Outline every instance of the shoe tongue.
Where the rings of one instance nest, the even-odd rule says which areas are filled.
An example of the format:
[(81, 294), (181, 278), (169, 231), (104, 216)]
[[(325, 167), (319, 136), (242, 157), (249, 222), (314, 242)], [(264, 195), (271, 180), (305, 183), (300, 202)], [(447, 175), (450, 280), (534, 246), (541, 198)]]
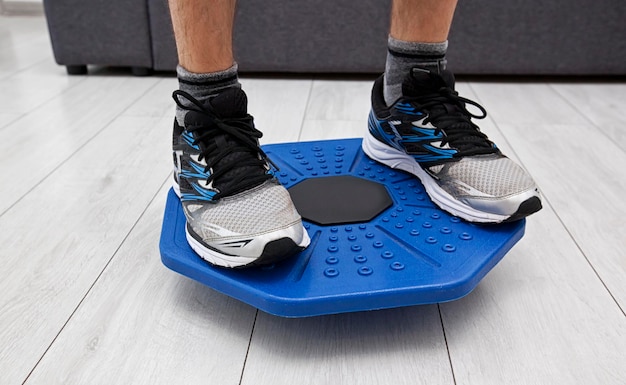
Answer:
[[(210, 110), (210, 115), (219, 119), (230, 119), (245, 118), (247, 115), (247, 97), (244, 91), (237, 87), (231, 87), (221, 91), (219, 94), (209, 97), (208, 100), (203, 100), (202, 103), (209, 112)], [(209, 117), (206, 113), (198, 110), (190, 109), (185, 115), (185, 124), (199, 124), (211, 122), (213, 118)]]
[(245, 117), (247, 114), (247, 104), (248, 102), (247, 97), (244, 91), (238, 87), (229, 87), (210, 99), (209, 102), (215, 114), (219, 117), (224, 119)]
[[(248, 116), (247, 111), (247, 97), (244, 91), (238, 87), (229, 87), (210, 99), (205, 104), (214, 116), (222, 120), (246, 118)], [(245, 166), (228, 167), (228, 171), (214, 181), (214, 186), (221, 191), (230, 191), (230, 195), (237, 193), (243, 190), (241, 179), (248, 175), (255, 176), (266, 174), (263, 165)], [(223, 168), (228, 164), (236, 164), (248, 161), (251, 159), (257, 159), (258, 155), (252, 151), (243, 151), (239, 150), (230, 153), (219, 161), (212, 165), (215, 171)], [(218, 150), (226, 149), (240, 146), (236, 138), (227, 134), (222, 135), (217, 135), (212, 138), (215, 146)], [(213, 120), (205, 114), (194, 111), (189, 111), (186, 118), (190, 122), (207, 122)], [(258, 184), (262, 184), (264, 180), (259, 180)], [(244, 188), (250, 188), (249, 182)], [(212, 154), (208, 154), (209, 160)], [(252, 131), (253, 126), (249, 127)]]
[[(438, 95), (441, 88), (449, 88), (454, 90), (455, 80), (454, 75), (449, 70), (444, 70), (440, 73), (433, 72), (418, 68), (413, 68), (410, 73), (405, 79), (403, 83), (403, 96), (408, 97), (414, 97), (420, 100), (429, 101), (433, 95)], [(448, 133), (453, 131), (466, 130), (469, 134), (465, 136), (460, 136), (450, 145), (463, 149), (479, 147), (484, 147), (491, 148), (491, 144), (484, 139), (475, 135), (475, 130), (472, 125), (468, 120), (459, 120), (458, 123), (448, 125), (447, 129)], [(450, 102), (442, 102), (439, 104), (431, 107), (430, 113), (439, 114), (443, 113), (448, 116), (457, 116), (466, 115), (458, 105)]]
[(435, 93), (442, 88), (450, 88), (454, 89), (454, 76), (450, 71), (444, 70), (440, 74), (416, 67), (411, 70), (410, 75), (407, 75), (402, 85), (402, 91), (404, 96), (411, 97), (417, 97), (430, 94)]

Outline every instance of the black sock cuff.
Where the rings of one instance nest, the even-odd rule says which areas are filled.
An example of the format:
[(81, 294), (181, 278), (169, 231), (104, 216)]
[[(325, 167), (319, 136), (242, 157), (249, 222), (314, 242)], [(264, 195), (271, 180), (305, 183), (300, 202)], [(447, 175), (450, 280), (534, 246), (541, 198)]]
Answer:
[(179, 83), (187, 85), (203, 87), (207, 86), (208, 87), (212, 87), (237, 81), (239, 75), (233, 75), (224, 78), (216, 79), (197, 79), (189, 80), (182, 78), (178, 78)]
[(420, 61), (424, 60), (428, 61), (433, 60), (439, 60), (444, 59), (446, 55), (441, 53), (431, 52), (433, 53), (411, 53), (396, 51), (391, 48), (388, 48), (388, 53), (392, 56), (400, 58), (413, 59)]

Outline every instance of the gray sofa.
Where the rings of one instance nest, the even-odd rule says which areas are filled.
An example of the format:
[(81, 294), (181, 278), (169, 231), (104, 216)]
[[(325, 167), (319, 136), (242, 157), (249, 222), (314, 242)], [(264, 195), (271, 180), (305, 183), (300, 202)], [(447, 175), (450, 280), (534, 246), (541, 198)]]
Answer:
[[(622, 0), (460, 0), (449, 39), (448, 63), (456, 74), (518, 75), (626, 75), (626, 2)], [(378, 73), (384, 69), (390, 0), (267, 0), (261, 1), (239, 0), (236, 16), (234, 40), (235, 53), (241, 72), (340, 73)], [(130, 67), (138, 75), (159, 71), (174, 71), (177, 62), (175, 44), (166, 0), (43, 0), (54, 54), (58, 64), (67, 66), (69, 73), (85, 73), (87, 64)]]

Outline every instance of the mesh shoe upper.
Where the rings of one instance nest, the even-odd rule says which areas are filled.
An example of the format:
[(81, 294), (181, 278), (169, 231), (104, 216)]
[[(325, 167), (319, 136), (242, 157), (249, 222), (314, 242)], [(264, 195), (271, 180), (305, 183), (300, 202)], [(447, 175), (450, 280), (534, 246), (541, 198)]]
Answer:
[[(372, 95), (372, 111), (369, 118), (369, 132), (372, 138), (396, 150), (386, 150), (372, 142), (363, 147), (373, 158), (413, 173), (421, 179), (434, 202), (444, 209), (473, 221), (495, 222), (520, 217), (521, 204), (532, 199), (532, 204), (525, 204), (523, 210), (534, 212), (541, 208), (538, 191), (532, 178), (519, 166), (501, 153), (472, 120), (472, 118), (484, 118), (487, 112), (477, 103), (462, 97), (454, 90), (454, 76), (446, 70), (441, 75), (414, 68), (403, 84), (403, 96), (389, 107), (385, 104), (382, 91), (383, 83), (382, 77), (375, 83)], [(472, 114), (467, 108), (468, 103), (481, 111), (481, 115)], [(394, 151), (399, 154), (397, 159), (390, 155)], [(481, 212), (495, 215), (482, 217)]]
[[(463, 195), (468, 193), (467, 189), (462, 186), (454, 183), (457, 181), (461, 181), (476, 190), (488, 196), (496, 197), (501, 196), (507, 196), (534, 187), (534, 182), (530, 176), (526, 173), (516, 164), (505, 157), (496, 155), (487, 155), (485, 156), (476, 156), (462, 159), (454, 163), (448, 163), (444, 165), (430, 167), (430, 171), (434, 173), (440, 180), (442, 186), (448, 190), (448, 192), (454, 195)], [(497, 180), (501, 183), (492, 183)]]
[(235, 195), (222, 198), (219, 204), (208, 206), (189, 202), (185, 207), (188, 222), (195, 233), (202, 237), (204, 242), (210, 242), (214, 240), (240, 236), (261, 234), (266, 231), (290, 226), (300, 221), (300, 217), (296, 210), (286, 189), (274, 180), (270, 180), (261, 185)]

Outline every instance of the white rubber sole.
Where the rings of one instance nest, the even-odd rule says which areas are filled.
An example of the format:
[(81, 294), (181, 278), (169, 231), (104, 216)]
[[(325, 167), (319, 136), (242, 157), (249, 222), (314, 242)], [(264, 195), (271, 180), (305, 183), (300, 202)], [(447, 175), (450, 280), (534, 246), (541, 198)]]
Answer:
[[(186, 239), (192, 250), (203, 259), (212, 264), (217, 266), (231, 268), (241, 267), (249, 265), (261, 264), (281, 260), (307, 247), (310, 243), (310, 238), (301, 221), (297, 221), (286, 227), (267, 233), (251, 236), (246, 236), (241, 238), (231, 237), (222, 240), (220, 244), (208, 245), (196, 239), (186, 225)], [(268, 250), (268, 246), (273, 242), (282, 242), (282, 250), (285, 255), (271, 255), (272, 251)], [(178, 183), (174, 180), (172, 184), (173, 189), (179, 198), (181, 194)]]
[[(362, 147), (365, 153), (371, 158), (392, 168), (402, 170), (416, 176), (422, 183), (427, 193), (433, 202), (443, 210), (453, 215), (471, 222), (486, 223), (500, 223), (510, 218), (514, 213), (508, 215), (504, 215), (486, 212), (478, 210), (456, 199), (440, 187), (436, 181), (425, 171), (421, 168), (414, 158), (406, 153), (384, 144), (371, 135), (368, 131), (363, 140)], [(528, 192), (528, 197), (524, 196), (518, 197), (520, 203), (537, 195), (535, 192)]]
[[(186, 228), (186, 238), (190, 246), (201, 258), (214, 265), (222, 267), (233, 268), (254, 265), (266, 264), (280, 261), (290, 256), (307, 247), (310, 243), (310, 239), (306, 231), (300, 222), (296, 222), (292, 226), (272, 232), (251, 237), (247, 237), (242, 242), (238, 242), (237, 239), (230, 238), (221, 245), (215, 245), (211, 248), (199, 241)], [(281, 249), (283, 255), (272, 255), (273, 251), (268, 250), (268, 246), (277, 241), (287, 245), (287, 248)]]

